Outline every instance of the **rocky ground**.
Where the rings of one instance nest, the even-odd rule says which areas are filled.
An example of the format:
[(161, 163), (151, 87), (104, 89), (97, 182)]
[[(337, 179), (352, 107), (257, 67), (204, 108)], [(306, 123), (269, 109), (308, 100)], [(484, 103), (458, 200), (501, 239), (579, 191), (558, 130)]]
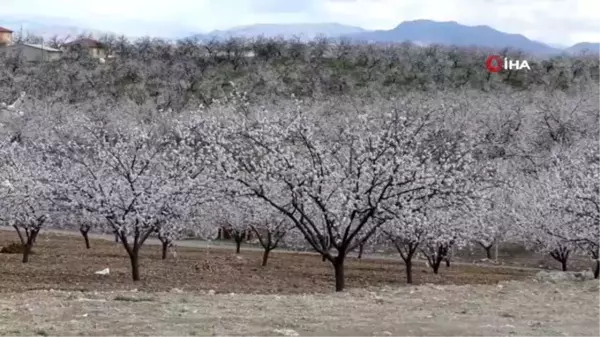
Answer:
[(0, 334), (7, 335), (285, 335), (480, 335), (599, 336), (598, 281), (543, 282), (529, 281), (508, 281), (493, 285), (449, 285), (391, 286), (370, 290), (351, 290), (346, 293), (270, 295), (242, 294), (216, 294), (212, 291), (204, 292), (183, 292), (176, 288), (167, 293), (122, 292), (33, 291), (1, 294), (0, 299)]

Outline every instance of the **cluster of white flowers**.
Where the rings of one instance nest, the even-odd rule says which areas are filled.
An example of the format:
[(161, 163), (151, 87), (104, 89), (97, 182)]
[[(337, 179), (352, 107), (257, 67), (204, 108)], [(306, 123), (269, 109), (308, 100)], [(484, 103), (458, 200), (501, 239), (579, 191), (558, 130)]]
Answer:
[(78, 225), (83, 234), (92, 229), (116, 234), (131, 258), (133, 279), (139, 280), (139, 250), (149, 237), (158, 236), (165, 250), (184, 235), (212, 238), (220, 226), (238, 234), (239, 239), (252, 231), (265, 249), (264, 265), (270, 251), (283, 243), (292, 248), (310, 247), (333, 264), (337, 290), (344, 289), (344, 262), (349, 253), (362, 248), (367, 241), (379, 244), (386, 240), (398, 250), (406, 265), (410, 283), (410, 262), (418, 251), (426, 256), (435, 272), (443, 259), (449, 260), (451, 249), (477, 243), (487, 249), (506, 236), (526, 237), (529, 244), (555, 254), (582, 248), (598, 258), (598, 150), (594, 144), (580, 146), (581, 152), (556, 154), (555, 162), (536, 177), (499, 174), (494, 162), (476, 158), (483, 142), (481, 134), (443, 124), (431, 118), (434, 112), (454, 106), (436, 101), (404, 99), (402, 109), (372, 110), (341, 114), (325, 111), (326, 107), (296, 100), (278, 109), (247, 104), (247, 96), (235, 93), (225, 102), (215, 102), (208, 111), (176, 114), (167, 110), (154, 117), (128, 111), (67, 114), (42, 119), (33, 117), (27, 123), (49, 124), (33, 137), (2, 144), (2, 179), (0, 205), (4, 222), (26, 231), (23, 240), (30, 248), (44, 223), (66, 227)]

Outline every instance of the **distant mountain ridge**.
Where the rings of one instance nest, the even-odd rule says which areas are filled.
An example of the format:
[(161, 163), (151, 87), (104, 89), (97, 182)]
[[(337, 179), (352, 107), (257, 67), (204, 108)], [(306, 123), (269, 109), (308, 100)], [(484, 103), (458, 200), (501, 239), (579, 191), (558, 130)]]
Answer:
[(519, 49), (529, 53), (540, 54), (553, 54), (560, 53), (562, 50), (550, 46), (541, 42), (531, 40), (522, 35), (505, 33), (484, 25), (476, 26), (466, 26), (453, 21), (443, 22), (439, 22), (428, 20), (417, 20), (413, 21), (407, 21), (390, 30), (382, 30), (351, 34), (343, 36), (354, 41), (392, 42), (418, 41), (422, 43), (431, 44), (486, 47), (498, 49), (509, 47)]
[[(22, 30), (25, 34), (29, 33), (35, 35), (48, 39), (57, 36), (62, 39), (66, 37), (73, 38), (82, 34), (97, 37), (108, 34), (113, 34), (119, 36), (124, 35), (129, 38), (134, 38), (146, 36), (169, 39), (179, 39), (194, 34), (194, 29), (183, 25), (172, 25), (161, 23), (152, 23), (129, 20), (125, 22), (117, 20), (113, 22), (106, 23), (106, 29), (91, 27), (80, 21), (72, 20), (65, 18), (37, 17), (8, 17), (0, 14), (0, 27), (8, 28), (18, 33)], [(127, 29), (128, 35), (122, 32)]]
[(303, 41), (309, 41), (320, 36), (332, 39), (343, 39), (353, 41), (392, 43), (410, 42), (422, 46), (432, 44), (485, 47), (499, 49), (507, 47), (538, 55), (577, 54), (585, 51), (600, 54), (600, 44), (593, 42), (581, 42), (569, 47), (563, 47), (559, 45), (551, 45), (532, 40), (522, 35), (505, 33), (488, 26), (466, 26), (454, 21), (443, 22), (428, 20), (404, 21), (391, 30), (366, 30), (360, 27), (333, 23), (256, 24), (236, 27), (224, 30), (217, 30), (207, 33), (194, 33), (192, 28), (183, 25), (153, 24), (146, 22), (118, 22), (107, 24), (111, 31), (86, 28), (81, 22), (65, 19), (56, 19), (43, 17), (13, 18), (0, 15), (0, 27), (8, 28), (17, 32), (22, 28), (24, 32), (28, 32), (48, 38), (55, 36), (64, 37), (74, 37), (80, 34), (90, 34), (98, 36), (108, 33), (121, 34), (120, 30), (130, 28), (139, 33), (127, 35), (131, 37), (149, 35), (160, 38), (177, 39), (191, 37), (203, 40), (224, 40), (232, 37), (251, 38), (262, 36), (269, 38), (281, 37), (285, 39), (299, 38)]
[(16, 33), (20, 33), (21, 31), (25, 34), (30, 34), (43, 37), (45, 39), (49, 39), (55, 36), (62, 38), (67, 37), (73, 38), (83, 34), (86, 35), (90, 34), (95, 36), (104, 33), (98, 30), (84, 28), (76, 22), (61, 19), (39, 18), (36, 17), (24, 19), (18, 18), (8, 18), (0, 16), (0, 26), (14, 31)]
[(369, 31), (359, 27), (328, 23), (329, 24), (259, 24), (232, 28), (227, 30), (215, 31), (205, 34), (197, 34), (192, 37), (204, 40), (216, 39), (220, 40), (233, 37), (248, 38), (263, 36), (268, 38), (279, 37), (286, 39), (294, 37), (302, 37), (303, 40), (312, 39), (318, 36), (360, 42), (396, 43), (409, 42), (422, 46), (431, 44), (484, 47), (496, 49), (511, 48), (537, 55), (554, 55), (563, 53), (574, 54), (579, 53), (584, 50), (600, 53), (599, 43), (582, 42), (570, 47), (561, 48), (561, 46), (548, 44), (530, 39), (520, 34), (506, 33), (485, 25), (473, 26), (466, 26), (454, 21), (441, 22), (429, 20), (415, 20), (403, 22), (391, 30), (379, 30)]
[(600, 43), (582, 42), (574, 45), (565, 49), (568, 53), (575, 54), (581, 53), (583, 52), (596, 53), (600, 53)]
[(335, 23), (319, 23), (315, 24), (309, 23), (300, 23), (298, 24), (259, 24), (235, 27), (227, 30), (218, 30), (205, 34), (197, 34), (191, 37), (205, 40), (210, 39), (227, 39), (232, 37), (247, 38), (252, 38), (260, 36), (267, 38), (276, 38), (280, 37), (286, 39), (298, 38), (305, 41), (314, 39), (320, 36), (328, 38), (335, 38), (349, 34), (354, 34), (366, 32), (363, 28)]

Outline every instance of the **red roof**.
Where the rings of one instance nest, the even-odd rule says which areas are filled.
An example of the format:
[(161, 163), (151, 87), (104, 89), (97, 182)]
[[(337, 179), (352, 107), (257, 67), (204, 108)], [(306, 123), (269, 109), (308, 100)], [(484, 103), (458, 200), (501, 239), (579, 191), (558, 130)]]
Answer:
[(0, 26), (0, 33), (13, 33), (13, 31), (6, 28)]
[(83, 39), (78, 39), (65, 44), (67, 46), (76, 46), (74, 45), (90, 48), (103, 48), (104, 44), (94, 39), (86, 38), (81, 38)]

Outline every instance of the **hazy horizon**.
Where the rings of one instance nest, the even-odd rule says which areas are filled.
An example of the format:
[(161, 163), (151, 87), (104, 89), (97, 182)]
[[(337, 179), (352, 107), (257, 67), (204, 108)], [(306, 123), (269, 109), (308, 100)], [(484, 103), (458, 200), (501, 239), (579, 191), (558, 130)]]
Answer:
[(58, 25), (78, 26), (86, 29), (108, 31), (132, 36), (168, 34), (175, 34), (180, 32), (201, 33), (257, 24), (336, 23), (364, 28), (369, 30), (393, 28), (403, 21), (422, 19), (438, 21), (455, 21), (465, 25), (486, 25), (503, 32), (521, 34), (530, 39), (550, 44), (571, 45), (581, 42), (600, 42), (600, 17), (597, 3), (590, 0), (535, 0), (527, 2), (512, 0), (453, 0), (445, 1), (423, 0), (398, 1), (390, 0), (308, 0), (301, 2), (284, 2), (276, 0), (174, 0), (167, 2), (152, 0), (107, 0), (98, 3), (67, 0), (44, 1), (40, 0), (3, 0), (2, 19), (19, 20), (44, 20), (54, 22)]

